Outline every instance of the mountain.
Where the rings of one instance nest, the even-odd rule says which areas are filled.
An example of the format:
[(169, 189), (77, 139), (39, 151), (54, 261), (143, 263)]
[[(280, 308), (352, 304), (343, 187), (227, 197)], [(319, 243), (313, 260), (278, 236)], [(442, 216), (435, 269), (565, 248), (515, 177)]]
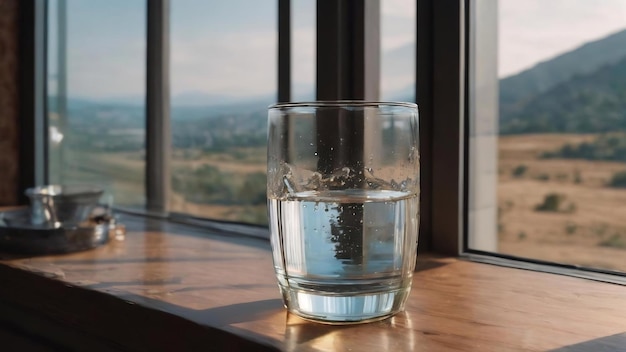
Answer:
[(605, 65), (590, 73), (576, 75), (570, 79), (553, 87), (542, 93), (521, 102), (516, 110), (508, 114), (505, 119), (501, 119), (500, 131), (504, 134), (513, 133), (548, 133), (552, 132), (569, 133), (590, 133), (620, 131), (626, 131), (626, 56), (616, 63)]
[(515, 75), (500, 80), (500, 116), (501, 122), (506, 122), (512, 118), (517, 117), (535, 98), (562, 83), (579, 76), (590, 74), (607, 65), (615, 64), (626, 56), (626, 29), (602, 39), (587, 43), (574, 50), (558, 56), (550, 60), (542, 62), (527, 70)]
[[(242, 98), (239, 96), (234, 96), (210, 94), (199, 91), (191, 91), (177, 94), (172, 96), (171, 101), (171, 106), (178, 107), (202, 107), (224, 105), (238, 105), (242, 103)], [(250, 96), (245, 98), (245, 103), (260, 103), (266, 105), (275, 100), (275, 94), (269, 94), (262, 96)]]

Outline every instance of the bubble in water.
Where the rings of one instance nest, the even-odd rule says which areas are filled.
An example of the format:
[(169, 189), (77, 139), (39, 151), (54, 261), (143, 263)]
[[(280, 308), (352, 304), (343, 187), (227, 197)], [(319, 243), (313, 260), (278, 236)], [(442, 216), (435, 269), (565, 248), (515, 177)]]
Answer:
[(416, 148), (417, 147), (413, 146), (411, 148), (407, 159), (409, 163), (413, 162), (415, 159), (419, 159), (416, 156)]

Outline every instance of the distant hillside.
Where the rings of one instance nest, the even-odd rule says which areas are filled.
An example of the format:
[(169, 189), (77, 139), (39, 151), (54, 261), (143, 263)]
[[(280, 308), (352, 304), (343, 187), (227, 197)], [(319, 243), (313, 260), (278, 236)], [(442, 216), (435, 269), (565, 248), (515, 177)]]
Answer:
[(574, 159), (601, 160), (626, 162), (626, 134), (620, 133), (609, 133), (600, 135), (590, 142), (585, 142), (578, 144), (566, 144), (557, 150), (545, 152), (540, 156), (543, 158), (557, 158)]
[(521, 112), (528, 109), (528, 105), (541, 94), (575, 77), (592, 73), (604, 66), (616, 63), (626, 57), (626, 30), (625, 30), (599, 40), (588, 43), (574, 50), (547, 61), (540, 63), (535, 66), (516, 75), (505, 78), (500, 81), (500, 116), (501, 124), (505, 125), (510, 119), (519, 117)]
[(593, 72), (581, 75), (577, 75), (565, 82), (559, 84), (550, 89), (523, 102), (515, 112), (509, 113), (506, 120), (502, 119), (500, 123), (500, 131), (504, 134), (520, 133), (579, 132), (599, 132), (626, 131), (626, 58), (614, 64), (606, 65)]

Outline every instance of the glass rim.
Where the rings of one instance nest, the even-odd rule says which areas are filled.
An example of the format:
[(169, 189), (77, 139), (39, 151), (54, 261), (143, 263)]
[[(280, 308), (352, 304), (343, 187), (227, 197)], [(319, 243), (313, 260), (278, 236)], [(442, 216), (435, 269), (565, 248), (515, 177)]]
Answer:
[(407, 102), (383, 101), (353, 100), (331, 100), (325, 101), (286, 102), (272, 104), (268, 108), (268, 110), (288, 108), (307, 107), (314, 107), (312, 108), (321, 107), (378, 107), (383, 106), (402, 107), (416, 109), (418, 104)]

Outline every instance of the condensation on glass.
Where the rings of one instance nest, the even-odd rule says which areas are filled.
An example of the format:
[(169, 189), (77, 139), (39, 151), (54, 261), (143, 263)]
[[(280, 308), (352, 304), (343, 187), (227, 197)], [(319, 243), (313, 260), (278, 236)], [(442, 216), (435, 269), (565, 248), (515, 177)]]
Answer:
[(268, 196), (271, 238), (275, 270), (285, 305), (292, 312), (306, 318), (335, 323), (357, 322), (383, 318), (402, 310), (410, 289), (416, 258), (419, 199), (419, 166), (417, 109), (413, 103), (339, 102), (276, 104), (269, 109), (268, 174)]

